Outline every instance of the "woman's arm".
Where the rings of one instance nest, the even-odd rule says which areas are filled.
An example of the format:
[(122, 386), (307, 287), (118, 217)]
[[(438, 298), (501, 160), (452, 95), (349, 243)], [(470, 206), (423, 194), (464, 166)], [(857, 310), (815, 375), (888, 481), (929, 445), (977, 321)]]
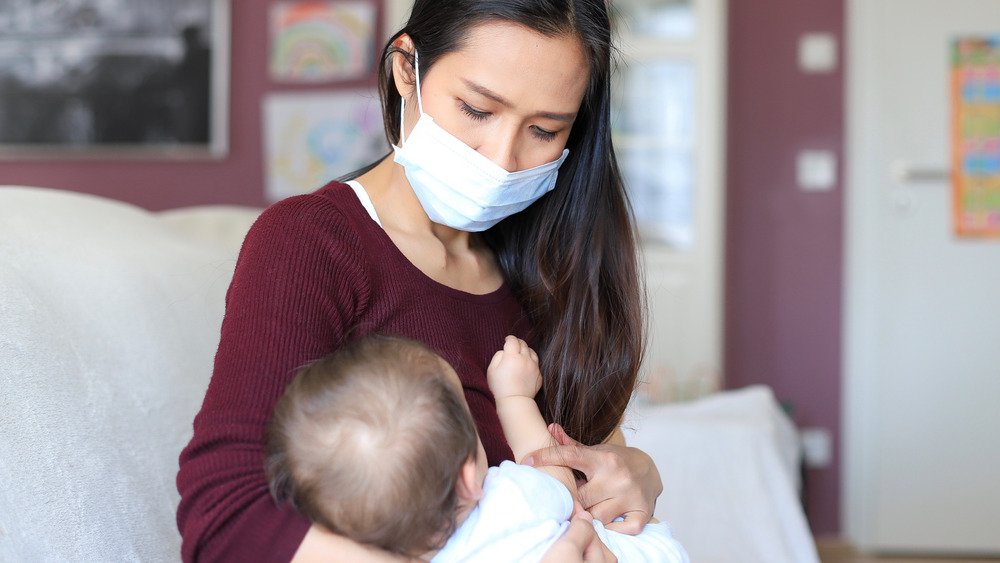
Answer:
[(213, 374), (195, 422), (192, 439), (181, 455), (177, 484), (181, 497), (176, 519), (183, 539), (182, 556), (185, 561), (247, 560), (289, 561), (310, 529), (309, 521), (292, 510), (279, 508), (269, 495), (264, 468), (266, 428), (275, 404), (297, 368), (339, 346), (365, 300), (366, 275), (359, 266), (357, 238), (330, 201), (316, 195), (287, 199), (264, 212), (247, 235), (226, 298), (226, 310)]
[[(604, 523), (606, 528), (633, 535), (638, 534), (651, 519), (654, 511), (656, 500), (662, 491), (662, 483), (657, 469), (651, 458), (639, 449), (626, 446), (620, 429), (611, 435), (605, 443), (592, 446), (583, 446), (568, 436), (560, 425), (552, 424), (548, 429), (559, 445), (538, 450), (526, 457), (523, 463), (534, 466), (561, 465), (578, 470), (586, 476), (586, 482), (578, 486), (580, 503), (598, 519)], [(620, 516), (625, 517), (623, 521), (613, 522)]]
[(344, 537), (335, 535), (314, 524), (306, 534), (298, 549), (292, 559), (292, 563), (328, 563), (332, 561), (346, 561), (364, 563), (393, 563), (416, 562), (420, 560), (386, 552), (372, 547), (356, 543)]

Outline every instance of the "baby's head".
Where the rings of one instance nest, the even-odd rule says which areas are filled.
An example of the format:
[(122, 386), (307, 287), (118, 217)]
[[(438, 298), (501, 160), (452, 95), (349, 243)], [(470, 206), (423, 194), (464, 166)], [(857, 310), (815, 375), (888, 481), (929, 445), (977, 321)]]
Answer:
[(268, 433), (267, 475), (272, 493), (279, 502), (289, 502), (313, 521), (338, 534), (396, 553), (418, 555), (440, 547), (451, 533), (466, 503), (477, 499), (485, 472), (485, 457), (455, 372), (442, 358), (422, 344), (402, 338), (375, 336), (361, 339), (302, 369), (288, 386), (277, 406)]

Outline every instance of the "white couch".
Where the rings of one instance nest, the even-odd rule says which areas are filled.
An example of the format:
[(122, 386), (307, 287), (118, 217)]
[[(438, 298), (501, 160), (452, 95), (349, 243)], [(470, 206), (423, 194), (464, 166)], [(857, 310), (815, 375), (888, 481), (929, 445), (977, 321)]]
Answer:
[(207, 385), (222, 316), (224, 296), (242, 237), (259, 210), (232, 208), (200, 208), (155, 214), (124, 204), (86, 195), (33, 188), (0, 188), (0, 424), (4, 435), (0, 445), (0, 561), (173, 561), (179, 559), (180, 541), (173, 516), (179, 499), (174, 483), (179, 452), (191, 435), (191, 424)]
[[(260, 210), (234, 207), (201, 207), (154, 213), (103, 198), (40, 188), (0, 187), (0, 443), (0, 561), (178, 561), (180, 541), (173, 516), (179, 499), (174, 485), (178, 454), (191, 435), (191, 424), (207, 385), (221, 321), (225, 294), (243, 235)], [(665, 489), (656, 514), (672, 523), (696, 562), (816, 562), (815, 551), (796, 500), (795, 441), (768, 390), (762, 388), (728, 393), (686, 405), (637, 407), (629, 419), (636, 429), (629, 439), (653, 455), (663, 475)]]

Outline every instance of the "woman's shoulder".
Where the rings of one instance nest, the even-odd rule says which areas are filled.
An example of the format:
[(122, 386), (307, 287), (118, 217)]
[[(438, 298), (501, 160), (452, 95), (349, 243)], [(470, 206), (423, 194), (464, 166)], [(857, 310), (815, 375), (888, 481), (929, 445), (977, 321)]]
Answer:
[(257, 223), (303, 223), (307, 225), (336, 222), (349, 223), (357, 218), (357, 209), (360, 205), (352, 189), (346, 184), (336, 181), (332, 181), (312, 193), (293, 196), (277, 201), (266, 208), (258, 219)]
[(307, 238), (336, 239), (342, 241), (354, 241), (365, 246), (371, 245), (371, 238), (377, 236), (371, 227), (371, 218), (351, 187), (338, 181), (332, 181), (312, 193), (293, 196), (279, 201), (266, 208), (257, 219), (248, 233), (248, 237), (265, 234), (267, 238), (280, 241)]
[(368, 217), (350, 186), (339, 182), (331, 182), (312, 193), (294, 196), (278, 201), (265, 209), (250, 228), (243, 243), (243, 253), (272, 255), (299, 254), (328, 254), (334, 247), (338, 249), (337, 253), (349, 252), (352, 248), (357, 251), (371, 244), (365, 238), (371, 236), (363, 220)]

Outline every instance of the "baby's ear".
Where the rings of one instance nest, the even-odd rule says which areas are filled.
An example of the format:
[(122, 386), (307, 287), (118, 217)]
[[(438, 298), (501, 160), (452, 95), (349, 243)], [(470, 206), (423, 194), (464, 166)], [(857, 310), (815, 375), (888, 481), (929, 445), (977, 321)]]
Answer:
[(470, 457), (462, 465), (456, 486), (460, 503), (465, 504), (475, 504), (482, 497), (483, 491), (483, 483), (478, 480), (476, 458)]

